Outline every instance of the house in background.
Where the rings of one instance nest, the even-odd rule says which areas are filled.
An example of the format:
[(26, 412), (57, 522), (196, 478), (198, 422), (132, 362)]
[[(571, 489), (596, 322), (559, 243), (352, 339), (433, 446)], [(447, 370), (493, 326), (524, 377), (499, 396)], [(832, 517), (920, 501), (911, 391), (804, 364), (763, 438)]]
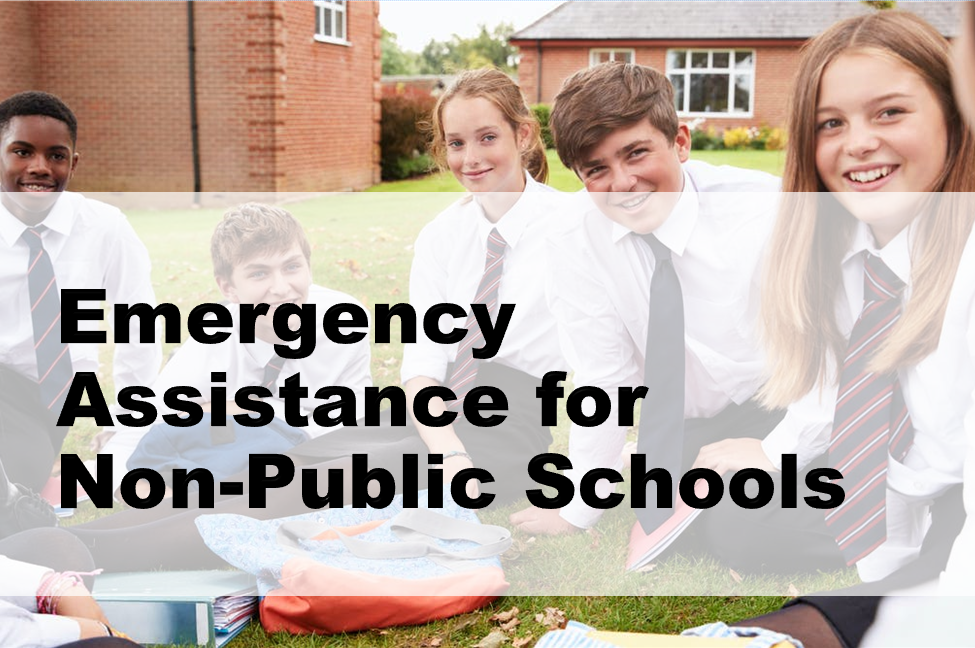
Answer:
[(81, 162), (71, 188), (89, 191), (324, 191), (363, 188), (379, 181), (380, 45), (377, 1), (320, 0), (305, 2), (0, 2), (0, 97), (33, 88), (61, 96), (78, 115)]
[[(875, 11), (861, 2), (674, 2), (653, 0), (640, 2), (566, 2), (531, 25), (513, 34), (509, 41), (520, 49), (519, 83), (530, 103), (551, 103), (565, 79), (578, 70), (606, 61), (638, 63), (665, 71), (674, 86), (676, 106), (682, 119), (704, 118), (718, 130), (742, 126), (785, 126), (788, 96), (798, 62), (799, 49), (803, 43), (842, 18)], [(961, 2), (897, 2), (897, 8), (918, 13), (949, 38), (955, 35), (959, 24)]]

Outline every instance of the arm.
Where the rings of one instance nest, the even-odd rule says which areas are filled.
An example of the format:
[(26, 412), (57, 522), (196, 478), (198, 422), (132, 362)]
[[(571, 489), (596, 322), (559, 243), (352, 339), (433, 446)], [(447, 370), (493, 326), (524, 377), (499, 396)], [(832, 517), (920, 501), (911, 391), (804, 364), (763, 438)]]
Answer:
[[(431, 453), (445, 454), (453, 451), (465, 453), (466, 449), (452, 426), (432, 428), (418, 422), (413, 412), (415, 396), (423, 388), (443, 384), (451, 358), (450, 347), (434, 343), (421, 333), (415, 344), (405, 346), (401, 376), (411, 416), (421, 438)], [(451, 250), (435, 244), (437, 221), (422, 230), (414, 246), (415, 254), (410, 275), (410, 301), (420, 318), (433, 305), (450, 301), (448, 286), (450, 279), (445, 256)], [(448, 483), (459, 470), (474, 466), (468, 457), (454, 456), (444, 462), (444, 483)], [(447, 411), (443, 399), (435, 398), (430, 401), (429, 411), (435, 417)], [(476, 495), (476, 482), (470, 481), (469, 494)]]
[(85, 587), (77, 583), (61, 591), (56, 604), (59, 615), (37, 613), (37, 595), (45, 580), (54, 573), (48, 568), (13, 560), (0, 556), (0, 644), (7, 648), (45, 648), (57, 646), (80, 639), (106, 636), (106, 618)]
[[(610, 297), (595, 259), (569, 243), (564, 245), (561, 240), (549, 242), (546, 289), (549, 305), (558, 322), (559, 338), (562, 351), (573, 370), (575, 387), (592, 386), (602, 389), (611, 397), (612, 411), (606, 422), (594, 427), (570, 426), (569, 455), (573, 468), (568, 474), (578, 488), (582, 475), (594, 468), (622, 469), (621, 452), (625, 443), (626, 429), (618, 424), (617, 388), (625, 385), (636, 386), (642, 383), (640, 353)], [(556, 534), (590, 527), (598, 521), (603, 511), (588, 506), (578, 497), (557, 513), (531, 508), (512, 517), (512, 522), (527, 532)], [(613, 492), (614, 486), (602, 480), (597, 487), (598, 496), (604, 497)]]

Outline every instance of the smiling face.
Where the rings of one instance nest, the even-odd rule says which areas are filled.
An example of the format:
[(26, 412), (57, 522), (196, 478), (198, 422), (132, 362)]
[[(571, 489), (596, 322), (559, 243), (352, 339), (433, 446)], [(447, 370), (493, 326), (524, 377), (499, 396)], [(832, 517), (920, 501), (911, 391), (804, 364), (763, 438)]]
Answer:
[(217, 281), (221, 291), (227, 299), (235, 303), (252, 304), (267, 303), (270, 307), (268, 314), (258, 318), (255, 329), (258, 338), (271, 342), (278, 342), (273, 333), (273, 317), (275, 309), (282, 304), (289, 303), (300, 305), (306, 303), (312, 281), (311, 269), (300, 245), (296, 244), (286, 251), (257, 256), (236, 264), (230, 277), (218, 277)]
[(690, 152), (690, 134), (687, 126), (681, 125), (673, 142), (668, 141), (667, 137), (647, 120), (615, 130), (584, 156), (576, 171), (596, 204), (607, 217), (639, 234), (646, 234), (654, 231), (667, 219), (682, 191), (684, 178), (681, 164), (687, 160)]
[(531, 135), (531, 129), (526, 125), (522, 125), (516, 130), (507, 121), (499, 108), (486, 98), (457, 96), (443, 106), (442, 120), (446, 150), (447, 166), (464, 187), (473, 193), (502, 192), (520, 193), (526, 187), (521, 154)]
[(0, 132), (0, 187), (4, 206), (23, 222), (29, 225), (34, 225), (42, 221), (56, 201), (58, 192), (65, 190), (78, 162), (78, 154), (74, 152), (69, 128), (63, 121), (47, 116), (14, 116)]
[(821, 78), (816, 117), (816, 168), (822, 183), (859, 219), (869, 224), (879, 245), (885, 245), (917, 215), (918, 201), (902, 195), (887, 200), (881, 194), (893, 192), (935, 192), (944, 171), (948, 149), (948, 136), (945, 116), (936, 95), (921, 76), (909, 66), (884, 52), (866, 50), (842, 54), (827, 66)]

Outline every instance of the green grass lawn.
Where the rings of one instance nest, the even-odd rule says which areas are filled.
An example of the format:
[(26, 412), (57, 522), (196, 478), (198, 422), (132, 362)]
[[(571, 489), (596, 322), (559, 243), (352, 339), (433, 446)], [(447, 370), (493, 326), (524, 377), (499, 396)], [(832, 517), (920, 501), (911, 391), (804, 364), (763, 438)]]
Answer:
[[(670, 633), (713, 620), (733, 621), (776, 609), (789, 594), (851, 584), (857, 580), (853, 573), (756, 575), (735, 573), (705, 554), (660, 560), (649, 573), (628, 574), (623, 571), (628, 533), (634, 517), (626, 506), (610, 510), (593, 532), (557, 539), (516, 536), (516, 550), (503, 559), (512, 591), (533, 596), (507, 596), (483, 612), (424, 626), (327, 638), (268, 636), (255, 624), (232, 644), (244, 648), (279, 646), (310, 648), (314, 646), (390, 647), (411, 646), (472, 646), (498, 624), (489, 619), (494, 613), (517, 606), (522, 623), (511, 636), (538, 638), (546, 629), (533, 619), (547, 607), (560, 608), (570, 617), (603, 629)], [(369, 307), (377, 303), (394, 303), (408, 300), (408, 277), (413, 241), (422, 226), (457, 197), (447, 192), (461, 189), (450, 176), (439, 174), (418, 180), (379, 185), (366, 193), (327, 195), (287, 205), (306, 228), (313, 248), (312, 265), (316, 282), (351, 294)], [(208, 239), (222, 212), (216, 209), (129, 212), (129, 217), (153, 259), (153, 283), (159, 300), (177, 304), (185, 315), (193, 304), (220, 299), (210, 272)], [(780, 152), (706, 152), (694, 155), (710, 162), (779, 171)], [(393, 343), (373, 346), (372, 372), (378, 386), (397, 383), (402, 346), (394, 336)], [(72, 430), (65, 451), (90, 456), (86, 446), (95, 428), (82, 423)], [(552, 185), (568, 191), (579, 189), (579, 181), (552, 156)], [(566, 453), (568, 427), (564, 419), (554, 431), (554, 451)], [(485, 522), (503, 524), (514, 507), (484, 516)], [(78, 521), (102, 514), (88, 504), (79, 512)], [(103, 368), (102, 386), (110, 384), (110, 372)], [(103, 367), (110, 367), (110, 350), (105, 349)], [(634, 596), (593, 596), (613, 593), (638, 594)], [(700, 596), (666, 596), (678, 592)]]

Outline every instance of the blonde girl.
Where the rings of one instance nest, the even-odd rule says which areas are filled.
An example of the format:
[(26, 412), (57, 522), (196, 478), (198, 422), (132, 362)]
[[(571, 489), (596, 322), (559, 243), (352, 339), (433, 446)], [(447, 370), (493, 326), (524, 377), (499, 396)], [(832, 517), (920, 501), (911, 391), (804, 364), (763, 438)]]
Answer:
[(914, 14), (884, 10), (837, 23), (804, 47), (792, 99), (782, 210), (773, 233), (763, 291), (763, 318), (771, 373), (762, 393), (768, 407), (790, 407), (786, 419), (764, 440), (734, 439), (705, 448), (697, 465), (729, 471), (751, 466), (778, 471), (786, 454), (797, 454), (799, 466), (830, 466), (843, 475), (844, 503), (822, 512), (804, 505), (788, 513), (788, 530), (781, 523), (783, 509), (767, 508), (755, 528), (772, 529), (763, 540), (744, 532), (730, 543), (761, 553), (768, 543), (787, 539), (780, 564), (808, 565), (803, 559), (813, 555), (823, 564), (832, 556), (858, 568), (861, 579), (896, 586), (928, 578), (942, 569), (959, 526), (961, 465), (965, 441), (963, 421), (975, 380), (964, 337), (970, 320), (969, 287), (975, 278), (957, 272), (975, 213), (962, 192), (975, 191), (975, 148), (952, 96), (948, 44), (938, 32)]

